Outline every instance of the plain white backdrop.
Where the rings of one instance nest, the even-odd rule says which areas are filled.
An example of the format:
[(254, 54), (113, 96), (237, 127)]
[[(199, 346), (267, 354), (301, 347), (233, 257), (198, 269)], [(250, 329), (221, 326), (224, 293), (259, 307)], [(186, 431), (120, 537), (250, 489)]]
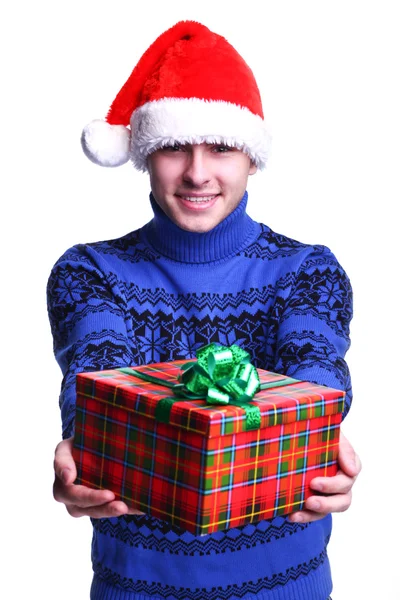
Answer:
[(46, 309), (45, 286), (53, 263), (72, 244), (119, 237), (151, 219), (148, 178), (128, 165), (113, 170), (90, 164), (80, 149), (81, 128), (90, 120), (104, 117), (112, 101), (146, 48), (165, 30), (181, 19), (196, 19), (227, 38), (253, 68), (263, 98), (265, 115), (273, 137), (271, 158), (267, 170), (252, 177), (249, 183), (249, 214), (274, 230), (304, 242), (325, 244), (332, 249), (350, 277), (354, 293), (354, 317), (351, 327), (352, 346), (347, 356), (353, 379), (354, 404), (342, 428), (362, 458), (364, 468), (355, 486), (352, 509), (335, 517), (330, 553), (334, 582), (333, 600), (353, 600), (361, 598), (400, 599), (398, 580), (399, 497), (398, 462), (399, 394), (395, 379), (398, 375), (398, 223), (400, 142), (399, 37), (400, 24), (396, 1), (283, 1), (237, 2), (221, 0), (150, 2), (85, 0), (64, 2), (36, 1), (11, 3), (1, 17), (2, 95), (1, 191), (2, 207), (2, 323), (3, 343), (1, 457), (2, 547), (0, 597), (10, 599), (41, 598), (86, 600), (91, 578), (90, 551), (91, 527), (88, 519), (73, 520), (52, 498), (52, 460), (61, 432), (58, 399), (62, 373), (54, 359)]

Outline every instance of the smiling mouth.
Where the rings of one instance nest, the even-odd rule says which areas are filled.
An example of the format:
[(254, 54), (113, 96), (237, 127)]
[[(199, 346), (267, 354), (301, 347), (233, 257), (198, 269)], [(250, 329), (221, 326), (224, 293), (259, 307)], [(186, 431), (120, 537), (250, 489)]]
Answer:
[(179, 195), (177, 194), (178, 197), (186, 201), (193, 203), (207, 203), (215, 199), (219, 194), (197, 195)]

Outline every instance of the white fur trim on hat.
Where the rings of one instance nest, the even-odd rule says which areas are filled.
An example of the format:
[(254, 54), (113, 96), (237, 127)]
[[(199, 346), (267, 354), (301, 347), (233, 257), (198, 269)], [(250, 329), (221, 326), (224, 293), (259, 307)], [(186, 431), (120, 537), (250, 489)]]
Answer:
[(267, 161), (271, 140), (270, 136), (261, 117), (252, 113), (246, 108), (224, 101), (211, 101), (194, 98), (185, 99), (175, 98), (164, 99), (148, 102), (133, 112), (131, 119), (131, 143), (130, 154), (135, 167), (143, 172), (147, 170), (147, 158), (149, 154), (162, 147), (176, 143), (198, 144), (203, 142), (210, 143), (219, 143), (238, 148), (248, 155), (258, 168), (263, 169)]
[(94, 120), (87, 125), (83, 130), (81, 138), (81, 142), (84, 153), (91, 161), (101, 166), (114, 167), (119, 166), (125, 163), (129, 160), (130, 134), (130, 130), (122, 125), (111, 125), (103, 120)]

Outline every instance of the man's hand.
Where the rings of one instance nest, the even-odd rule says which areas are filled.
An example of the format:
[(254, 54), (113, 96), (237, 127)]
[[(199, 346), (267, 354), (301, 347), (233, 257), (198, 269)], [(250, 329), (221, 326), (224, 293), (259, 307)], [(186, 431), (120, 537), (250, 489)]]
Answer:
[(125, 514), (145, 514), (129, 508), (123, 501), (115, 501), (115, 494), (109, 490), (96, 490), (80, 485), (73, 485), (77, 475), (75, 463), (72, 456), (73, 438), (71, 437), (59, 443), (56, 448), (54, 461), (55, 479), (53, 489), (54, 499), (59, 502), (64, 503), (70, 515), (74, 517), (89, 516), (93, 518), (103, 518), (116, 517)]
[(348, 509), (351, 503), (352, 493), (352, 487), (358, 476), (361, 470), (361, 462), (347, 438), (341, 432), (339, 444), (339, 453), (338, 457), (339, 469), (336, 476), (330, 477), (318, 477), (312, 480), (310, 485), (312, 489), (325, 495), (318, 495), (309, 497), (305, 503), (305, 509), (291, 514), (288, 518), (293, 522), (310, 522), (320, 519), (333, 512), (342, 512)]

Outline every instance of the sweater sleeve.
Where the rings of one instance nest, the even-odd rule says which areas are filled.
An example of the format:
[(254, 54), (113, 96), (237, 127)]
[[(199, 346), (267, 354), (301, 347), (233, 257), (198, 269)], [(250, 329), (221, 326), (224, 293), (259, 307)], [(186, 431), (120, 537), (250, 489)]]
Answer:
[(54, 354), (63, 374), (59, 401), (61, 410), (63, 438), (70, 437), (74, 431), (75, 402), (76, 396), (75, 375), (80, 372), (108, 369), (135, 363), (128, 334), (128, 320), (125, 300), (115, 282), (115, 278), (100, 267), (94, 258), (96, 254), (85, 245), (78, 245), (66, 251), (53, 267), (47, 285), (47, 307), (53, 339)]
[(295, 276), (294, 283), (280, 318), (278, 330), (275, 360), (275, 370), (293, 377), (342, 390), (346, 392), (345, 405), (343, 416), (346, 416), (352, 402), (352, 390), (350, 373), (344, 358), (347, 351), (350, 346), (349, 327), (352, 316), (352, 290), (349, 278), (330, 250), (323, 246), (314, 246), (313, 252), (308, 254)]

